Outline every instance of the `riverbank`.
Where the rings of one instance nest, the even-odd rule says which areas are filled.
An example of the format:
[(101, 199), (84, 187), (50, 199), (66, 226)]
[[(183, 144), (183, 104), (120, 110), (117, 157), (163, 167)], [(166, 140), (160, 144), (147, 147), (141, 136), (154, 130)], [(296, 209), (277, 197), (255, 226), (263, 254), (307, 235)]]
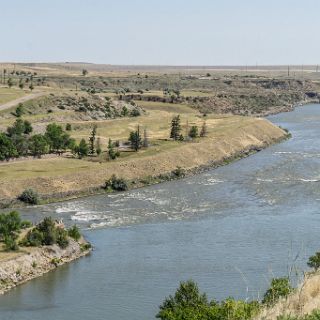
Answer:
[(168, 142), (163, 146), (156, 146), (145, 152), (142, 151), (128, 157), (121, 158), (111, 162), (97, 162), (64, 158), (32, 160), (24, 163), (10, 163), (1, 167), (0, 182), (1, 180), (0, 201), (2, 208), (19, 205), (16, 199), (25, 189), (32, 188), (38, 192), (43, 202), (52, 202), (105, 192), (101, 188), (112, 175), (123, 178), (130, 182), (130, 187), (135, 188), (154, 183), (161, 182), (163, 177), (167, 180), (169, 175), (178, 167), (182, 168), (185, 174), (194, 174), (209, 168), (220, 166), (267, 147), (288, 137), (288, 133), (265, 119), (244, 117), (228, 117), (219, 121), (215, 120), (216, 127), (207, 138), (199, 139), (192, 142)]
[(82, 238), (78, 242), (70, 238), (68, 246), (63, 249), (56, 245), (37, 247), (23, 247), (19, 252), (5, 253), (0, 253), (0, 294), (3, 294), (8, 291), (17, 286), (51, 271), (62, 265), (70, 262), (86, 255), (90, 253), (92, 247)]

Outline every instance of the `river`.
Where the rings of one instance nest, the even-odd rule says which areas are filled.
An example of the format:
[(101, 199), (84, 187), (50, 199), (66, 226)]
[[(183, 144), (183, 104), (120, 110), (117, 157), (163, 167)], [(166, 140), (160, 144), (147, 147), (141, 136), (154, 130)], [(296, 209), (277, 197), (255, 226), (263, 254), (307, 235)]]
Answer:
[(44, 215), (60, 216), (68, 224), (78, 223), (84, 230), (85, 235), (95, 248), (92, 254), (18, 287), (0, 298), (0, 320), (77, 320), (81, 319), (92, 320), (108, 319), (117, 320), (142, 320), (153, 319), (164, 297), (173, 293), (181, 280), (194, 279), (210, 298), (222, 299), (231, 296), (238, 298), (249, 299), (261, 297), (272, 277), (296, 273), (306, 268), (306, 259), (320, 248), (320, 105), (309, 105), (297, 109), (293, 112), (270, 116), (269, 120), (291, 131), (292, 139), (273, 146), (256, 154), (226, 166), (184, 179), (117, 194), (96, 196), (55, 204), (25, 209), (21, 214), (38, 220)]

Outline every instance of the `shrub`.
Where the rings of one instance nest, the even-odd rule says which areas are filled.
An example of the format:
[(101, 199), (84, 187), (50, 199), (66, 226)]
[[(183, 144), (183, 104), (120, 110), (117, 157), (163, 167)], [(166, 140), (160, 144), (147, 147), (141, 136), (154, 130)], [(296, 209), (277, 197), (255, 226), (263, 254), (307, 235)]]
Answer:
[(291, 285), (288, 277), (284, 277), (282, 278), (276, 278), (272, 279), (270, 288), (267, 290), (262, 301), (262, 303), (269, 305), (271, 305), (275, 303), (279, 298), (283, 297), (287, 297), (289, 294), (293, 289)]
[(70, 123), (67, 123), (66, 126), (65, 130), (67, 131), (71, 131), (72, 129), (72, 127)]
[(8, 251), (17, 251), (19, 249), (18, 245), (14, 236), (10, 235), (9, 235), (4, 238), (4, 240), (5, 250)]
[(182, 168), (178, 166), (177, 168), (172, 171), (172, 175), (175, 177), (180, 178), (185, 176), (185, 170)]
[(68, 232), (65, 230), (61, 228), (56, 228), (56, 241), (59, 246), (59, 247), (63, 249), (67, 247), (69, 243), (68, 236)]
[(314, 256), (309, 257), (309, 259), (307, 263), (308, 266), (315, 269), (316, 272), (320, 267), (320, 252), (316, 252)]
[(35, 190), (31, 189), (26, 189), (26, 190), (22, 192), (22, 194), (18, 197), (18, 201), (19, 200), (25, 203), (34, 205), (39, 203), (39, 196), (37, 192)]
[(81, 238), (81, 234), (79, 228), (75, 225), (68, 230), (68, 235), (76, 241), (77, 241)]
[(122, 178), (118, 178), (114, 175), (112, 175), (112, 177), (108, 180), (105, 183), (104, 189), (108, 189), (112, 188), (110, 189), (117, 191), (124, 191), (128, 190), (128, 184), (126, 180)]

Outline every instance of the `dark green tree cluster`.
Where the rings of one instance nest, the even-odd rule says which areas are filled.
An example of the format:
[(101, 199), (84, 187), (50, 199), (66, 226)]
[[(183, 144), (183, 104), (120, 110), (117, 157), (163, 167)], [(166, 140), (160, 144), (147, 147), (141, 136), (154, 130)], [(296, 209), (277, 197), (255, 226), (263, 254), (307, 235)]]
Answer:
[(54, 123), (48, 125), (45, 134), (37, 134), (31, 135), (33, 130), (32, 125), (28, 121), (18, 118), (12, 126), (7, 128), (7, 132), (0, 133), (0, 161), (7, 160), (18, 157), (31, 155), (39, 158), (43, 155), (49, 153), (58, 153), (60, 154), (68, 149), (73, 149), (75, 145), (74, 139), (70, 138), (70, 135), (65, 132), (62, 127)]
[(59, 227), (51, 217), (47, 217), (34, 228), (28, 232), (23, 241), (23, 245), (28, 246), (34, 246), (49, 245), (58, 244), (61, 248), (65, 248), (69, 245), (68, 235), (68, 231), (61, 227)]
[(133, 150), (137, 152), (142, 146), (142, 140), (140, 132), (140, 128), (139, 125), (136, 131), (134, 131), (130, 132), (129, 139), (130, 145)]
[(31, 227), (31, 223), (27, 221), (22, 221), (20, 216), (18, 212), (14, 211), (11, 211), (13, 212), (0, 214), (0, 240), (4, 242), (5, 250), (10, 251), (14, 251), (19, 249), (17, 242), (18, 236), (22, 228)]

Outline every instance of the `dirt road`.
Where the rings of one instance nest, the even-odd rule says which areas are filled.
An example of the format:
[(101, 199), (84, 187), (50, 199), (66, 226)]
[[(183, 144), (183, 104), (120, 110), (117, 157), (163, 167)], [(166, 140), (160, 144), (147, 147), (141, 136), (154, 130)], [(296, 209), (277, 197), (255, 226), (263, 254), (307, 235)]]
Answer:
[(30, 100), (33, 99), (37, 98), (46, 94), (45, 92), (35, 92), (37, 93), (32, 93), (17, 99), (11, 101), (4, 104), (0, 105), (0, 111), (2, 111), (13, 107), (19, 104)]

